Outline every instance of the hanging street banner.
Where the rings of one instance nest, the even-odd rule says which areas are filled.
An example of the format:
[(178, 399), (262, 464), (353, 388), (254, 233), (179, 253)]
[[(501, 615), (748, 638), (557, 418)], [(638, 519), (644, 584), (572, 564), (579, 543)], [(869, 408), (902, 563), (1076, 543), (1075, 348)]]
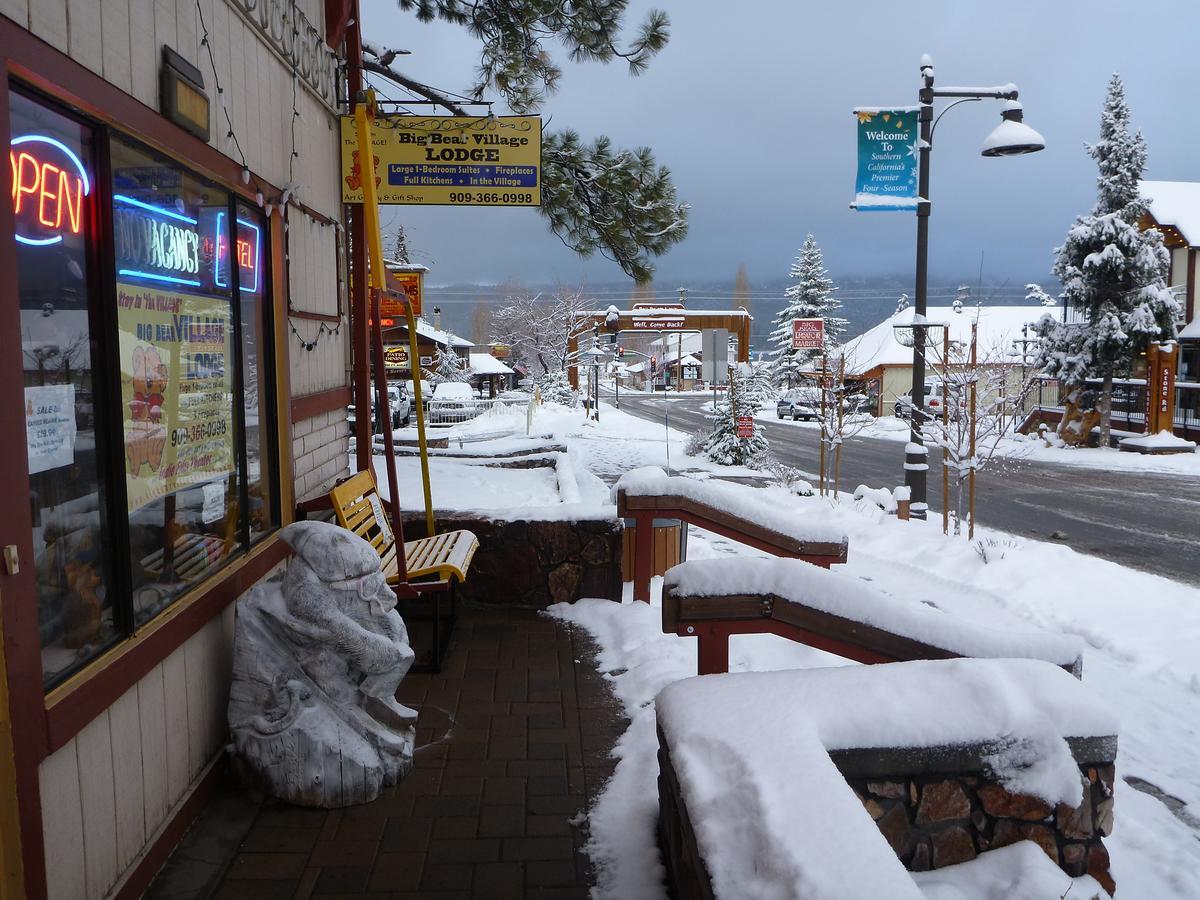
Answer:
[(821, 350), (824, 346), (824, 323), (822, 318), (804, 318), (792, 320), (792, 350)]
[[(477, 206), (541, 206), (541, 119), (536, 116), (479, 117), (393, 115), (376, 118), (371, 126), (378, 199), (381, 204)], [(353, 116), (341, 117), (342, 197), (344, 203), (362, 203), (362, 173)]]
[(227, 477), (235, 471), (234, 430), (232, 419), (234, 363), (232, 353), (231, 303), (227, 298), (177, 293), (120, 281), (117, 285), (117, 312), (128, 509), (130, 513), (179, 489)]
[(850, 206), (861, 211), (908, 211), (917, 209), (918, 186), (919, 129), (918, 124), (919, 106), (890, 108), (858, 108), (854, 110), (858, 124), (858, 166), (854, 201)]

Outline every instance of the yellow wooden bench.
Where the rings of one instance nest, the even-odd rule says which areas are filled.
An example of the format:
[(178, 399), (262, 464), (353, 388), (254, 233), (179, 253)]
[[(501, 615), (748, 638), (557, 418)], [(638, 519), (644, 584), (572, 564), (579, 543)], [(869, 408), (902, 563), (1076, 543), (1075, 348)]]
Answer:
[[(368, 470), (359, 473), (331, 489), (330, 500), (339, 524), (370, 543), (378, 553), (387, 582), (397, 589), (398, 604), (405, 618), (429, 618), (414, 615), (411, 604), (414, 599), (428, 595), (433, 605), (433, 649), (430, 670), (438, 672), (455, 620), (455, 583), (466, 580), (471, 561), (480, 543), (471, 531), (457, 530), (403, 543), (406, 572), (400, 573), (396, 541), (372, 472)], [(441, 597), (444, 593), (451, 603), (448, 627), (443, 630)], [(409, 588), (418, 596), (400, 590), (401, 586)], [(418, 664), (413, 670), (427, 668)]]

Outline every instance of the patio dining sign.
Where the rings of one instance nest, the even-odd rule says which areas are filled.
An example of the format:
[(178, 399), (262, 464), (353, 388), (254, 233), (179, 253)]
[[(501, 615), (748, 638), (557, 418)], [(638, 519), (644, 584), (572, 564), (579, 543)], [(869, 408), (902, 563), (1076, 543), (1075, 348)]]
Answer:
[(853, 208), (863, 211), (908, 211), (917, 209), (918, 193), (917, 175), (919, 152), (918, 107), (860, 108), (853, 110), (857, 120), (858, 167)]
[[(446, 116), (403, 116), (378, 117), (370, 127), (379, 204), (407, 205), (498, 206), (541, 206), (541, 119), (536, 116), (475, 117)], [(342, 194), (344, 203), (363, 203), (361, 166), (354, 117), (341, 117)]]

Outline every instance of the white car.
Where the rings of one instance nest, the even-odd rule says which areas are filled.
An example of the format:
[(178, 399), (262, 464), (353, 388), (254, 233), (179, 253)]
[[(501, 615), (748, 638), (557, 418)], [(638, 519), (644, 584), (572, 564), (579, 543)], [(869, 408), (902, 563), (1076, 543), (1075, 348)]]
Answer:
[(820, 412), (820, 390), (815, 387), (803, 387), (789, 390), (779, 397), (777, 401), (777, 415), (779, 419), (790, 418), (794, 421), (802, 419), (809, 420), (817, 418)]
[(445, 382), (436, 386), (427, 406), (429, 424), (452, 424), (465, 421), (479, 415), (484, 410), (476, 401), (474, 391), (469, 384), (457, 382)]

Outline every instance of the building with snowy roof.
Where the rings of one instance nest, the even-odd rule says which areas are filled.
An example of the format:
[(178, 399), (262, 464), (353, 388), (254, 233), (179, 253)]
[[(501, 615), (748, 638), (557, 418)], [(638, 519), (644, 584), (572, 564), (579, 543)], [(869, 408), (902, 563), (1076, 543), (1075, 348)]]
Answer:
[[(863, 392), (874, 398), (876, 415), (892, 414), (898, 400), (912, 389), (913, 349), (898, 340), (896, 326), (912, 325), (915, 309), (907, 308), (897, 312), (845, 344), (846, 377), (864, 385)], [(950, 342), (961, 347), (969, 346), (972, 323), (977, 323), (977, 351), (980, 359), (991, 359), (1020, 366), (1023, 360), (1022, 351), (1033, 349), (1034, 326), (1045, 314), (1057, 319), (1062, 315), (1061, 308), (1038, 306), (964, 306), (958, 309), (951, 306), (927, 307), (926, 319), (933, 325), (948, 325)], [(930, 331), (931, 342), (941, 343), (941, 330), (935, 328)]]
[[(1197, 314), (1197, 282), (1200, 278), (1200, 182), (1142, 181), (1141, 192), (1150, 205), (1140, 224), (1144, 228), (1155, 228), (1163, 234), (1164, 244), (1170, 253), (1171, 261), (1168, 283), (1183, 309), (1183, 316), (1179, 322), (1180, 356), (1177, 376), (1179, 384), (1191, 383), (1200, 384), (1200, 318)], [(1186, 395), (1179, 398), (1185, 407), (1190, 399), (1194, 412), (1200, 417), (1200, 389), (1186, 389)]]

